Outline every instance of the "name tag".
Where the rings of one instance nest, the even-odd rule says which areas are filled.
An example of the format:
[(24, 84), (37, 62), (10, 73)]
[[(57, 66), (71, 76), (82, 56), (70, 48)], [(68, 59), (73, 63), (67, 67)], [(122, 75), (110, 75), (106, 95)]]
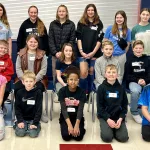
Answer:
[(33, 56), (29, 58), (30, 61), (34, 61), (35, 59), (35, 57)]
[(141, 66), (139, 62), (134, 62), (133, 61), (132, 66), (139, 66), (140, 65)]
[(4, 65), (4, 61), (0, 61), (0, 65)]
[(26, 28), (26, 32), (32, 32), (32, 28), (28, 28), (27, 30)]
[(35, 100), (27, 100), (27, 105), (35, 105)]
[(109, 97), (112, 98), (110, 97), (114, 98), (117, 98), (117, 93), (109, 93)]
[(97, 30), (98, 27), (92, 26), (91, 29), (93, 30)]
[(67, 112), (75, 112), (76, 111), (75, 108), (67, 108)]

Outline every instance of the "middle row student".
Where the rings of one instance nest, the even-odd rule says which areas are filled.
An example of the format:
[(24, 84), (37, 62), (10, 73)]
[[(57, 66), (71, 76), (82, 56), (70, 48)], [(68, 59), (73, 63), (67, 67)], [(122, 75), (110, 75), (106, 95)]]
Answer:
[[(45, 77), (47, 70), (47, 58), (45, 54), (45, 51), (39, 49), (39, 40), (38, 36), (34, 34), (31, 34), (27, 37), (26, 42), (26, 46), (18, 52), (18, 54), (16, 62), (16, 71), (17, 77), (14, 89), (15, 89), (15, 97), (18, 90), (24, 88), (24, 85), (23, 85), (21, 80), (25, 70), (29, 70), (35, 73), (36, 75), (36, 86), (43, 92), (44, 92), (47, 85), (47, 81)], [(42, 119), (44, 122), (48, 122), (48, 118), (43, 116), (45, 116), (43, 113), (42, 118)]]
[(114, 50), (114, 46), (112, 42), (110, 41), (106, 41), (102, 42), (102, 48), (103, 56), (102, 56), (97, 59), (96, 58), (95, 67), (95, 75), (96, 81), (95, 79), (96, 83), (96, 89), (98, 89), (98, 86), (102, 84), (105, 79), (105, 67), (110, 64), (114, 64), (117, 68), (118, 72), (118, 80), (121, 85), (122, 81), (122, 78), (123, 76), (121, 72), (120, 67), (118, 60), (114, 57), (112, 55)]

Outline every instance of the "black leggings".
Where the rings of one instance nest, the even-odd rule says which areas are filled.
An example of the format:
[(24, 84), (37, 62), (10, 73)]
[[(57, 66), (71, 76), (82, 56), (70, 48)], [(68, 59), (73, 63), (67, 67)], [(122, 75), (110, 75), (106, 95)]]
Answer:
[(144, 140), (150, 142), (150, 125), (142, 125), (142, 136)]
[[(69, 140), (73, 139), (77, 141), (81, 141), (83, 138), (86, 130), (84, 128), (84, 118), (82, 118), (80, 124), (79, 128), (80, 130), (80, 135), (76, 137), (74, 137), (71, 135), (69, 135), (68, 131), (68, 127), (66, 121), (64, 119), (60, 119), (60, 125), (61, 133), (63, 140), (67, 141), (71, 141)], [(74, 119), (70, 119), (71, 122), (73, 127), (74, 127), (76, 122), (76, 118)]]

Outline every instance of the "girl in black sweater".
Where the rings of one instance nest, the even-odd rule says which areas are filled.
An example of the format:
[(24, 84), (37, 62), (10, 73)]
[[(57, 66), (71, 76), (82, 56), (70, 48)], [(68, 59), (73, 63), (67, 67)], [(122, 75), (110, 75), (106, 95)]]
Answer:
[(67, 7), (64, 5), (60, 5), (57, 10), (56, 16), (56, 20), (55, 20), (50, 23), (49, 32), (49, 41), (50, 53), (53, 57), (52, 58), (52, 64), (53, 80), (55, 83), (55, 77), (56, 73), (55, 72), (56, 64), (56, 60), (60, 58), (61, 54), (61, 50), (64, 43), (69, 43), (74, 44), (75, 42), (75, 24), (70, 20), (69, 19), (69, 13)]
[(17, 39), (17, 43), (18, 51), (20, 51), (20, 49), (24, 48), (26, 44), (26, 39), (29, 34), (36, 34), (39, 38), (39, 49), (46, 51), (47, 56), (49, 54), (48, 37), (46, 28), (44, 24), (40, 18), (38, 16), (38, 8), (35, 6), (30, 6), (28, 10), (29, 18), (23, 22), (21, 26), (20, 27)]
[[(77, 28), (77, 40), (78, 48), (80, 53), (79, 55), (81, 64), (80, 65), (82, 69), (83, 67), (83, 74), (81, 74), (80, 85), (82, 88), (86, 90), (88, 85), (88, 91), (89, 93), (92, 89), (92, 85), (94, 78), (93, 74), (94, 68), (94, 66), (96, 58), (101, 56), (101, 51), (100, 49), (101, 43), (103, 39), (103, 25), (100, 19), (99, 18), (96, 7), (94, 4), (88, 4), (85, 9), (83, 15), (78, 23)], [(89, 72), (88, 81), (87, 83), (87, 79), (83, 79), (87, 77), (87, 76)]]
[(84, 119), (83, 114), (84, 104), (86, 100), (86, 95), (84, 91), (79, 86), (78, 88), (79, 78), (79, 72), (78, 68), (74, 68), (67, 71), (67, 83), (68, 85), (60, 89), (59, 94), (59, 99), (61, 107), (61, 112), (59, 121), (60, 123), (61, 132), (62, 138), (66, 141), (70, 141), (68, 140), (74, 139), (78, 141), (82, 140), (85, 133), (84, 124)]

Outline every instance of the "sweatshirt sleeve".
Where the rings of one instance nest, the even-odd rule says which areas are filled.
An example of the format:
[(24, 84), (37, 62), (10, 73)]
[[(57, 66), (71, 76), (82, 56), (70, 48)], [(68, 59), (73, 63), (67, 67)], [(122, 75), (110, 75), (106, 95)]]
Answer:
[(12, 60), (9, 58), (8, 61), (8, 65), (4, 73), (4, 75), (7, 79), (7, 81), (10, 81), (12, 76), (14, 73), (14, 69)]
[(19, 123), (23, 122), (23, 116), (22, 111), (20, 107), (21, 98), (20, 98), (18, 93), (20, 92), (18, 91), (15, 98), (15, 113), (17, 120), (18, 124)]
[(41, 69), (36, 76), (36, 81), (38, 81), (42, 80), (44, 75), (46, 75), (47, 69), (47, 59), (46, 55), (44, 55), (41, 65)]
[(76, 37), (75, 34), (75, 25), (76, 24), (72, 23), (71, 31), (69, 43), (74, 44), (75, 42)]
[(126, 116), (128, 110), (127, 106), (128, 108), (128, 101), (126, 93), (124, 89), (123, 90), (123, 97), (122, 106), (122, 110), (120, 114), (120, 118), (123, 118), (123, 120)]
[(57, 51), (54, 38), (54, 33), (53, 29), (54, 31), (53, 26), (53, 22), (50, 23), (49, 32), (48, 39), (49, 43), (48, 41), (49, 44), (50, 52), (51, 55), (55, 56), (57, 52)]
[(24, 32), (24, 24), (23, 22), (19, 29), (17, 40), (17, 50), (19, 53), (20, 49), (24, 48), (25, 45), (24, 44), (25, 39), (23, 38), (25, 37)]
[(102, 76), (101, 68), (101, 64), (99, 63), (101, 63), (99, 59), (97, 59), (95, 63), (95, 73), (96, 81), (98, 84), (102, 84), (102, 83), (105, 79), (103, 75)]
[(146, 73), (145, 80), (146, 84), (149, 84), (150, 82), (150, 63), (149, 58), (147, 62), (146, 68), (145, 71), (146, 69)]
[(104, 92), (101, 85), (100, 85), (97, 91), (97, 117), (99, 118), (103, 118), (106, 122), (110, 117), (110, 116), (105, 110), (104, 102), (105, 102), (104, 96)]
[(36, 107), (35, 105), (36, 109), (35, 116), (33, 121), (33, 125), (37, 126), (40, 121), (42, 113), (42, 106), (43, 94), (40, 89), (39, 91), (38, 89), (36, 97)]
[(58, 97), (58, 101), (60, 101), (60, 103), (61, 111), (65, 120), (68, 118), (69, 118), (69, 117), (66, 106), (65, 102), (64, 98), (65, 100), (65, 93), (64, 88), (61, 88), (59, 91)]
[(82, 35), (82, 31), (83, 25), (79, 22), (78, 22), (77, 26), (76, 37), (77, 35), (77, 40), (81, 40)]
[(23, 72), (21, 66), (21, 59), (19, 55), (17, 56), (16, 65), (16, 73), (18, 78), (21, 79), (23, 75)]
[(121, 73), (121, 69), (118, 61), (117, 65), (118, 73), (118, 80), (120, 84), (122, 84), (123, 76), (122, 71)]

